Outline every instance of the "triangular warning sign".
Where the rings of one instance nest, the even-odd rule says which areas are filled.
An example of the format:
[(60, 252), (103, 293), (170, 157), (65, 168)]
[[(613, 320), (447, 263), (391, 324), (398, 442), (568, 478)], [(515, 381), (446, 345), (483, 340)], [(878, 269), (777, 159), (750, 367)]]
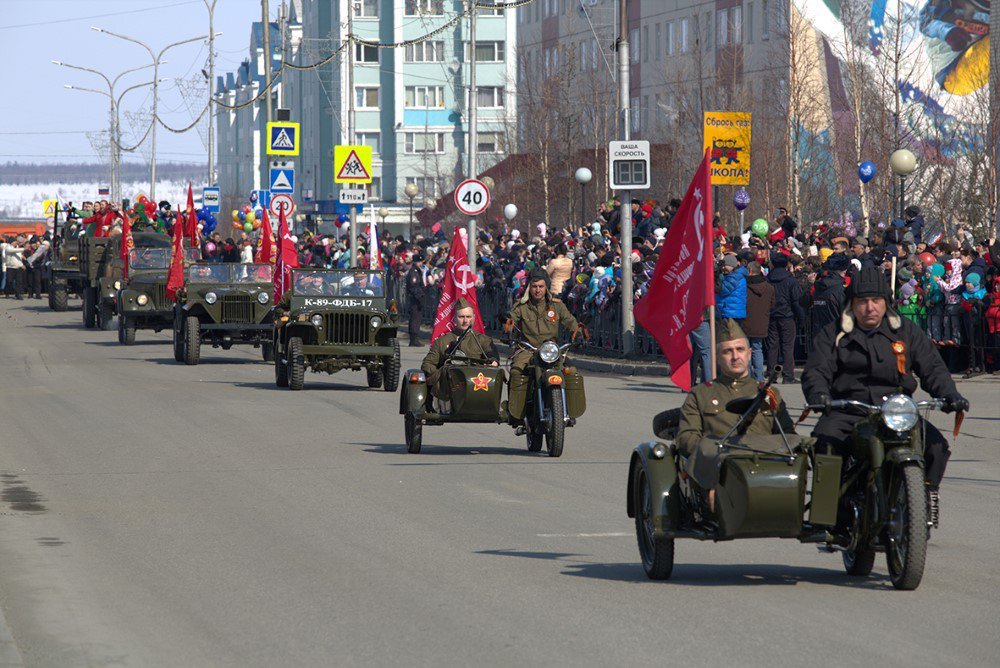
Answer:
[(342, 179), (370, 180), (371, 177), (356, 152), (353, 148), (341, 168), (336, 178)]
[(286, 128), (279, 128), (278, 132), (274, 138), (271, 145), (273, 149), (290, 150), (294, 150), (294, 143), (289, 136)]
[(44, 209), (44, 213), (43, 215), (47, 216), (51, 216), (55, 214), (55, 201), (46, 201)]
[(292, 186), (285, 171), (280, 170), (271, 185), (271, 190), (291, 190)]

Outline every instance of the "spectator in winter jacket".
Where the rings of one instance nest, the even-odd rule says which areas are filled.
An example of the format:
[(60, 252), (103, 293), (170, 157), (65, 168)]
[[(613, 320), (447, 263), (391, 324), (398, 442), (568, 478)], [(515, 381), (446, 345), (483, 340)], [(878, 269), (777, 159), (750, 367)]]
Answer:
[(937, 280), (937, 284), (944, 297), (945, 309), (943, 341), (945, 345), (962, 345), (962, 317), (963, 311), (960, 304), (963, 281), (961, 260), (952, 258), (946, 262), (946, 272), (944, 278)]
[(846, 275), (851, 266), (848, 257), (843, 253), (833, 253), (822, 266), (823, 271), (814, 284), (811, 291), (809, 349), (813, 349), (816, 338), (821, 330), (831, 323), (839, 321), (846, 304), (845, 292), (847, 281)]
[(722, 281), (717, 293), (717, 308), (719, 317), (741, 320), (747, 317), (746, 303), (747, 299), (747, 270), (739, 262), (735, 254), (725, 254), (722, 265)]
[(925, 223), (920, 207), (913, 205), (909, 205), (905, 210), (905, 220), (913, 237), (915, 243), (918, 244), (922, 242), (922, 230)]
[(796, 322), (803, 322), (805, 318), (803, 309), (800, 302), (802, 295), (798, 282), (788, 269), (788, 257), (775, 253), (771, 258), (772, 268), (768, 275), (768, 280), (775, 291), (775, 303), (770, 314), (768, 337), (768, 375), (778, 363), (780, 350), (783, 367), (782, 376), (783, 382), (792, 383), (795, 379), (794, 372), (795, 368), (794, 351), (796, 328)]
[(960, 257), (963, 268), (963, 277), (967, 279), (969, 275), (974, 273), (979, 275), (981, 285), (985, 279), (987, 271), (987, 266), (985, 261), (976, 250), (969, 248), (962, 248)]
[(759, 381), (764, 381), (764, 354), (763, 347), (768, 334), (770, 314), (775, 302), (775, 290), (763, 274), (761, 266), (757, 261), (749, 262), (746, 295), (746, 318), (741, 324), (750, 342), (751, 350), (751, 375)]

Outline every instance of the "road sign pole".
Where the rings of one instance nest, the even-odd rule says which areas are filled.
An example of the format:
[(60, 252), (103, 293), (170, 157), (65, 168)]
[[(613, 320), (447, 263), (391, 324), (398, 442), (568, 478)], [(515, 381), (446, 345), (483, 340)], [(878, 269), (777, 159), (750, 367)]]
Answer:
[(357, 218), (356, 205), (350, 205), (350, 227), (348, 232), (349, 236), (350, 260), (350, 267), (358, 267), (357, 255), (358, 257), (358, 249), (357, 240), (358, 232), (356, 228)]
[(477, 221), (475, 217), (470, 217), (468, 224), (468, 233), (467, 246), (469, 267), (474, 271), (476, 270), (476, 265), (477, 249), (476, 245), (477, 233)]
[[(623, 195), (619, 220), (621, 225), (622, 309), (622, 320), (623, 352), (627, 356), (634, 352), (634, 335), (635, 331), (633, 309), (632, 269), (631, 264), (632, 238), (631, 191), (626, 190)], [(622, 140), (627, 141), (631, 140), (630, 119), (630, 69), (628, 0), (619, 0), (620, 22), (620, 36), (618, 48)]]

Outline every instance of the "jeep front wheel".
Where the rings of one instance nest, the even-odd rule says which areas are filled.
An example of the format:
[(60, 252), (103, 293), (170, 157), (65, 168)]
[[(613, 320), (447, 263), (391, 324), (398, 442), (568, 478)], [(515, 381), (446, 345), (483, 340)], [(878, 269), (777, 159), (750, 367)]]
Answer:
[(201, 345), (200, 336), (200, 322), (196, 316), (188, 316), (185, 321), (185, 329), (184, 362), (188, 365), (197, 365), (200, 360), (200, 349)]
[(383, 362), (382, 371), (383, 389), (387, 392), (395, 392), (398, 386), (401, 365), (399, 344), (397, 339), (393, 339), (393, 353), (392, 357), (384, 358)]
[(274, 352), (274, 348), (272, 343), (268, 342), (263, 342), (261, 345), (261, 350), (262, 358), (264, 362), (271, 362), (275, 359)]
[(49, 303), (50, 307), (53, 311), (60, 312), (66, 311), (68, 306), (68, 286), (65, 281), (52, 279), (50, 282), (49, 291)]
[(275, 374), (275, 382), (277, 387), (281, 388), (288, 387), (288, 376), (287, 367), (288, 367), (285, 355), (278, 352), (275, 346), (272, 344)]
[(304, 377), (305, 365), (304, 356), (302, 350), (302, 339), (298, 337), (291, 337), (288, 342), (287, 353), (288, 386), (290, 390), (297, 391), (302, 389), (304, 385)]
[(123, 315), (120, 315), (118, 321), (119, 343), (123, 345), (133, 345), (135, 341), (136, 328), (134, 323), (127, 317)]

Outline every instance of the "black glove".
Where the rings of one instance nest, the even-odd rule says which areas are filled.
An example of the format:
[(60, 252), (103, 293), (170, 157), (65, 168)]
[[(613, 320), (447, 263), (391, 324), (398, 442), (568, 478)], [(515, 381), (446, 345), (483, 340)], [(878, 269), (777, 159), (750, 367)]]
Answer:
[(942, 410), (946, 413), (957, 412), (966, 412), (971, 408), (968, 400), (959, 394), (958, 393), (944, 397), (946, 403)]
[(956, 52), (964, 51), (968, 47), (972, 40), (972, 35), (965, 30), (959, 27), (955, 27), (949, 31), (945, 38), (946, 43)]
[(830, 410), (829, 405), (831, 401), (831, 397), (827, 394), (823, 393), (816, 396), (813, 400), (809, 401), (810, 405), (822, 406), (821, 412), (825, 415), (829, 414)]

